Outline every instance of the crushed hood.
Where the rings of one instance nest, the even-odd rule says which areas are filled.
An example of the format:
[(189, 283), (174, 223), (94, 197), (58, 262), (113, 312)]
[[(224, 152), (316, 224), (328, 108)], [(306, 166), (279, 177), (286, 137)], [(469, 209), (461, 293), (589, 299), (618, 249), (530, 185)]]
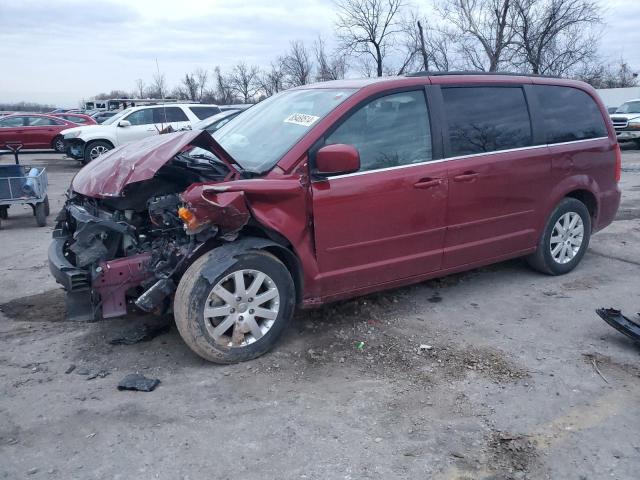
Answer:
[(99, 157), (82, 168), (74, 178), (71, 185), (72, 190), (83, 195), (98, 198), (113, 197), (120, 196), (127, 185), (151, 179), (156, 174), (158, 170), (189, 145), (207, 149), (216, 154), (230, 169), (234, 173), (239, 173), (238, 168), (234, 167), (235, 162), (231, 157), (209, 133), (205, 131), (194, 130), (153, 136), (143, 140), (126, 144), (110, 151)]

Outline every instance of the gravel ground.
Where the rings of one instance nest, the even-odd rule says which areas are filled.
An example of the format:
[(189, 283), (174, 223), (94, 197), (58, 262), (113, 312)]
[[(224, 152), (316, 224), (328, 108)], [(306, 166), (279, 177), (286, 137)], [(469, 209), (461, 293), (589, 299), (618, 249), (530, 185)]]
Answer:
[[(601, 321), (593, 309), (613, 305), (631, 315), (640, 309), (640, 151), (629, 149), (623, 153), (623, 204), (615, 223), (595, 237), (581, 265), (567, 276), (549, 277), (530, 271), (521, 259), (297, 314), (292, 327), (275, 351), (250, 363), (221, 367), (201, 361), (183, 344), (174, 326), (149, 342), (114, 346), (108, 341), (129, 327), (163, 322), (143, 316), (85, 324), (64, 322), (63, 294), (49, 275), (45, 257), (52, 227), (37, 228), (30, 211), (14, 206), (0, 233), (0, 478), (165, 479), (397, 479), (636, 479), (640, 470), (640, 348)], [(48, 166), (52, 211), (57, 213), (63, 202), (63, 191), (78, 168), (76, 161), (45, 153), (24, 155), (22, 162)], [(117, 384), (126, 374), (138, 372), (162, 382), (152, 393), (117, 391)]]

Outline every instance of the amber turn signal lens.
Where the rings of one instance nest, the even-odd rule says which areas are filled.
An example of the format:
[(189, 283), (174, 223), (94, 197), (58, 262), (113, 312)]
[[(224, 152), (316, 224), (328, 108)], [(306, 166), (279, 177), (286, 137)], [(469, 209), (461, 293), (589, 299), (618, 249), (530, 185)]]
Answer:
[(178, 210), (178, 215), (180, 219), (184, 222), (188, 224), (192, 222), (195, 218), (195, 215), (191, 211), (186, 208), (182, 207), (181, 206)]

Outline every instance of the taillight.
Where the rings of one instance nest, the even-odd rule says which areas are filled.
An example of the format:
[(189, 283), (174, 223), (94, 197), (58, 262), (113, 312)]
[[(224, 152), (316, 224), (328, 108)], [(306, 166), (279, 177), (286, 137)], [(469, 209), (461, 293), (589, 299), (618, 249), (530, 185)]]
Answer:
[(621, 151), (619, 143), (616, 143), (615, 148), (615, 180), (617, 183), (620, 182), (621, 178), (622, 162), (622, 158)]

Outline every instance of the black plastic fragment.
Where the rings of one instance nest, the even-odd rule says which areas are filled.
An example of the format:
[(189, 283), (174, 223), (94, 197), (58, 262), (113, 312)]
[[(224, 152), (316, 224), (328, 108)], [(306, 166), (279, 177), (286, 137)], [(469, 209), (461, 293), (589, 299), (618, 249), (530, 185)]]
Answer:
[(128, 390), (150, 392), (154, 390), (160, 383), (160, 379), (151, 379), (139, 374), (128, 374), (119, 382), (118, 386), (118, 390)]
[(137, 343), (149, 341), (161, 334), (169, 332), (172, 324), (168, 323), (149, 325), (150, 324), (137, 325), (109, 340), (109, 343), (113, 345), (132, 345)]
[(606, 322), (611, 326), (636, 342), (640, 344), (640, 324), (637, 323), (622, 315), (621, 311), (613, 308), (601, 308), (596, 310), (596, 313)]

